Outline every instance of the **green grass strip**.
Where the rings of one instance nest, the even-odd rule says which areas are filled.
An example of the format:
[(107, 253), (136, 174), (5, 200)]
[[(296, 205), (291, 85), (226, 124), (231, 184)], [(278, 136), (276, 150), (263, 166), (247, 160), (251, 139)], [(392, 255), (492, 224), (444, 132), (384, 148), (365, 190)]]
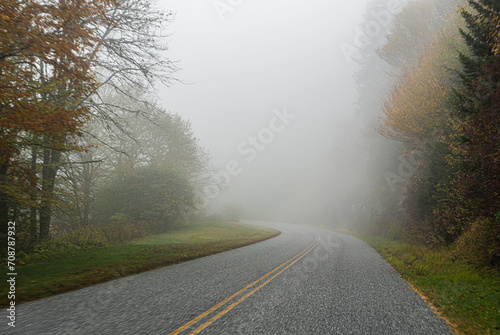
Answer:
[(371, 246), (398, 271), (403, 278), (410, 283), (413, 287), (455, 330), (459, 334), (500, 334), (500, 275), (495, 269), (480, 269), (474, 268), (458, 260), (454, 259), (452, 249), (446, 248), (432, 248), (393, 241), (382, 238), (355, 234), (355, 236), (363, 240)]
[[(17, 267), (16, 290), (16, 305), (65, 292), (71, 291), (122, 277), (190, 260), (201, 257), (237, 248), (265, 240), (277, 236), (280, 232), (269, 228), (246, 225), (235, 223), (197, 223), (174, 228), (165, 234), (153, 235), (132, 241), (126, 244), (86, 249), (65, 251), (54, 255), (48, 260), (38, 263)], [(1, 285), (0, 292), (0, 304), (3, 308), (8, 305), (8, 285)]]

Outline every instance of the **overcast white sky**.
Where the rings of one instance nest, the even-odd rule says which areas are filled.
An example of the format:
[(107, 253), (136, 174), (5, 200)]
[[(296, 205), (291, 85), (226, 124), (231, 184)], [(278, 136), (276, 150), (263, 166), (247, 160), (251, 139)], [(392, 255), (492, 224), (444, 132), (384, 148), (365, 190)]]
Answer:
[[(180, 61), (181, 70), (175, 77), (190, 85), (179, 84), (159, 90), (165, 109), (179, 114), (190, 121), (196, 135), (213, 156), (215, 164), (225, 171), (227, 162), (236, 161), (240, 167), (231, 179), (228, 191), (214, 199), (215, 203), (230, 200), (240, 201), (246, 208), (248, 215), (279, 216), (299, 204), (311, 208), (321, 202), (333, 187), (346, 187), (345, 176), (339, 176), (340, 171), (334, 171), (336, 164), (332, 154), (346, 138), (346, 123), (355, 113), (353, 102), (357, 99), (352, 77), (353, 66), (344, 57), (339, 46), (341, 42), (352, 43), (355, 27), (360, 23), (366, 0), (347, 1), (263, 0), (242, 1), (236, 0), (162, 0), (157, 4), (176, 13), (175, 20), (170, 26), (171, 36), (169, 58)], [(275, 109), (285, 110), (293, 116), (286, 125), (280, 120), (273, 121)], [(258, 145), (252, 146), (248, 136), (257, 136)], [(269, 142), (261, 143), (259, 132)], [(265, 128), (276, 130), (271, 135)], [(249, 154), (256, 147), (256, 155)]]

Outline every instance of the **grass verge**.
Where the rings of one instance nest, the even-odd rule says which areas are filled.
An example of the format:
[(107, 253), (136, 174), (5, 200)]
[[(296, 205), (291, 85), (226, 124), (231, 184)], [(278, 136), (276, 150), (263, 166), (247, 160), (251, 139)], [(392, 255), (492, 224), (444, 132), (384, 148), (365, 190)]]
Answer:
[(477, 269), (454, 259), (452, 250), (445, 248), (430, 248), (392, 241), (382, 238), (355, 234), (355, 236), (363, 240), (371, 246), (398, 271), (403, 278), (433, 307), (436, 312), (452, 326), (457, 334), (500, 334), (500, 276), (498, 272), (492, 269)]
[[(89, 286), (122, 277), (178, 263), (248, 245), (277, 236), (281, 233), (269, 228), (246, 225), (235, 223), (195, 223), (173, 228), (164, 234), (152, 235), (132, 241), (126, 244), (61, 252), (42, 262), (17, 267), (16, 288), (16, 304), (23, 303)], [(5, 307), (10, 303), (7, 299), (8, 285), (1, 285), (0, 292), (0, 306)]]

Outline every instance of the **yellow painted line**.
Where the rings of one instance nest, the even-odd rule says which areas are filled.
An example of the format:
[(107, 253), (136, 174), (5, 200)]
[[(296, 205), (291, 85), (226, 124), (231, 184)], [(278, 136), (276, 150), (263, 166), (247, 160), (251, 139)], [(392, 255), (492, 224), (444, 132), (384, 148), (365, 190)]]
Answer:
[(314, 245), (305, 253), (270, 278), (265, 281), (248, 293), (233, 303), (213, 317), (208, 321), (201, 325), (188, 335), (193, 335), (197, 334), (209, 326), (218, 319), (224, 315), (239, 304), (257, 291), (262, 287), (279, 275), (291, 266), (298, 261), (313, 249), (319, 242), (319, 238)]
[(307, 247), (296, 255), (291, 258), (282, 264), (261, 277), (253, 282), (249, 284), (242, 289), (212, 307), (198, 316), (177, 329), (168, 335), (176, 335), (180, 333), (211, 313), (219, 308), (231, 300), (270, 275), (286, 265), (297, 257), (301, 256), (291, 264), (293, 264), (311, 250), (309, 250), (310, 247), (312, 251), (312, 248), (319, 242), (319, 238), (320, 237), (316, 236), (315, 240)]

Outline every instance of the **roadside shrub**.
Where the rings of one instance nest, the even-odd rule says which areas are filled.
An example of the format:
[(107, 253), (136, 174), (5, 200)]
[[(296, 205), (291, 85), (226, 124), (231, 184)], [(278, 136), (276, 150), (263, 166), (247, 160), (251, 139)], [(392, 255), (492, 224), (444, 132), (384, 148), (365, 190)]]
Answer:
[(117, 176), (97, 191), (95, 202), (95, 212), (97, 219), (103, 222), (116, 221), (121, 214), (123, 219), (130, 219), (135, 222), (154, 222), (161, 223), (167, 226), (181, 217), (185, 210), (193, 208), (194, 204), (194, 190), (189, 180), (178, 172), (171, 170), (161, 170), (148, 167), (143, 167), (124, 176)]
[(101, 229), (93, 227), (85, 227), (66, 232), (66, 233), (54, 236), (51, 240), (40, 241), (29, 250), (19, 253), (17, 259), (18, 264), (22, 265), (42, 261), (50, 259), (54, 255), (66, 251), (77, 249), (81, 249), (104, 246), (108, 244), (108, 238)]
[(108, 243), (108, 239), (101, 229), (94, 227), (87, 227), (76, 229), (62, 235), (55, 236), (52, 241), (52, 245), (58, 249), (82, 248), (99, 247), (104, 246)]
[(137, 238), (140, 238), (150, 234), (156, 233), (155, 225), (151, 223), (145, 222), (133, 222), (113, 221), (101, 227), (104, 234), (107, 238), (109, 244), (118, 244), (127, 242)]
[(386, 226), (384, 235), (389, 239), (396, 241), (401, 241), (406, 240), (406, 237), (405, 228), (401, 222), (399, 221), (392, 221)]
[(458, 238), (454, 253), (455, 259), (462, 260), (471, 265), (476, 267), (495, 266), (500, 265), (495, 243), (497, 238), (498, 230), (497, 223), (489, 218), (480, 218), (473, 222), (469, 230), (468, 230)]

